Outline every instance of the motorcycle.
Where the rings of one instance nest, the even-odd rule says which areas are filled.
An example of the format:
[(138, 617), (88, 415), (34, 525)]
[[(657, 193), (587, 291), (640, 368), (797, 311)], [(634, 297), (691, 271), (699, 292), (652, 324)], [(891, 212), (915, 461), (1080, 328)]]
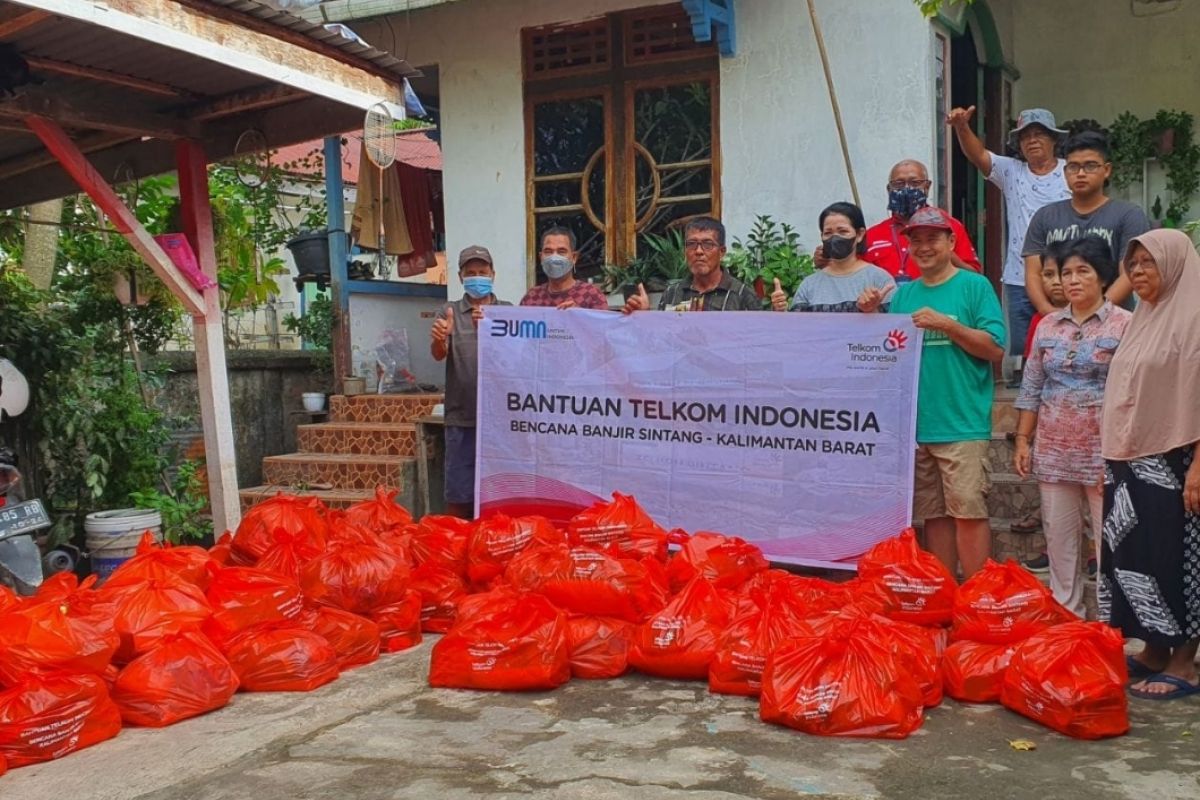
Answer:
[[(10, 448), (0, 446), (0, 583), (23, 595), (33, 594), (42, 582), (47, 567), (53, 572), (74, 568), (74, 559), (65, 551), (57, 550), (47, 553), (45, 563), (35, 535), (40, 531), (50, 527), (52, 523), (39, 499), (25, 499), (24, 485), (15, 454)], [(0, 359), (0, 420), (22, 414), (28, 405), (29, 389), (23, 376), (7, 359)]]

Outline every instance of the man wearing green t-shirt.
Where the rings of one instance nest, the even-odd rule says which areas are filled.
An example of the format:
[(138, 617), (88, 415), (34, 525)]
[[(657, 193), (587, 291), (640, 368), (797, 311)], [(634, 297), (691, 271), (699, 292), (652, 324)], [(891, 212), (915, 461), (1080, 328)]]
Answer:
[[(950, 222), (941, 210), (928, 206), (914, 214), (904, 232), (910, 242), (910, 255), (920, 268), (921, 279), (899, 285), (891, 300), (890, 313), (907, 313), (924, 333), (918, 397), (914, 522), (923, 521), (927, 546), (953, 573), (961, 563), (962, 578), (968, 578), (984, 565), (992, 550), (986, 498), (991, 485), (986, 455), (990, 438), (993, 394), (993, 365), (1004, 357), (1005, 325), (999, 301), (989, 281), (981, 275), (957, 268), (951, 261), (955, 240)], [(877, 311), (885, 299), (880, 289), (868, 288), (859, 299), (859, 308), (865, 312)]]

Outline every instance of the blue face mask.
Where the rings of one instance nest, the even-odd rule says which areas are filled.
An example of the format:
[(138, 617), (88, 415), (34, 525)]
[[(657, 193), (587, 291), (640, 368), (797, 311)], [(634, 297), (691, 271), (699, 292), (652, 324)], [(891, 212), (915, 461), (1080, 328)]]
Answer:
[(485, 276), (473, 276), (463, 279), (464, 291), (471, 297), (475, 299), (482, 299), (491, 295), (493, 291), (493, 278)]
[(917, 210), (928, 205), (927, 195), (924, 190), (910, 187), (896, 190), (889, 190), (888, 210), (904, 218), (908, 218)]

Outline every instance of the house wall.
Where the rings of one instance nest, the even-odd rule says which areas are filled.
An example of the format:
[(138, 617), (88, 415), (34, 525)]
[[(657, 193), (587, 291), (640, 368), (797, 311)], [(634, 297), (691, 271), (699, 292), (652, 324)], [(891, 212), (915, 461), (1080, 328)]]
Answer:
[[(723, 216), (731, 235), (745, 234), (757, 214), (767, 214), (793, 223), (809, 251), (818, 243), (817, 220), (820, 210), (836, 200), (852, 200), (824, 75), (805, 3), (788, 0), (759, 0), (737, 4), (737, 55), (721, 63), (721, 144), (723, 163)], [(930, 27), (911, 3), (864, 0), (818, 0), (816, 5), (837, 92), (863, 208), (869, 224), (886, 216), (886, 179), (892, 164), (904, 158), (917, 158), (929, 164), (934, 156), (932, 38)]]
[[(515, 302), (526, 290), (524, 122), (523, 116), (520, 30), (559, 21), (579, 21), (612, 11), (652, 4), (652, 0), (580, 0), (567, 4), (551, 0), (474, 1), (448, 4), (393, 17), (391, 22), (355, 22), (353, 26), (368, 42), (399, 54), (414, 65), (439, 65), (448, 254), (475, 242), (490, 247), (497, 264), (497, 294)], [(755, 214), (768, 214), (795, 224), (809, 249), (816, 243), (816, 216), (827, 203), (850, 197), (827, 92), (805, 4), (796, 0), (757, 0), (737, 3), (737, 56), (721, 60), (721, 136), (723, 215), (732, 235), (745, 235)], [(893, 162), (909, 156), (929, 160), (933, 151), (932, 42), (929, 26), (911, 3), (873, 0), (817, 0), (866, 214), (873, 220), (884, 215), (886, 174)], [(448, 293), (454, 298), (462, 292), (453, 269)]]
[[(1053, 110), (1058, 119), (1093, 118), (1106, 125), (1126, 109), (1142, 118), (1152, 117), (1159, 109), (1187, 110), (1200, 120), (1200, 52), (1196, 47), (1196, 32), (1200, 30), (1200, 3), (1180, 2), (1171, 10), (1154, 16), (1137, 18), (1131, 14), (1131, 0), (1010, 0), (1014, 25), (1014, 58), (1022, 76), (1013, 88), (1017, 107), (1040, 106)], [(1152, 164), (1148, 200), (1152, 204), (1157, 193), (1167, 202), (1161, 171)], [(1135, 202), (1143, 202), (1141, 187), (1134, 186), (1127, 196)], [(1190, 217), (1200, 216), (1200, 197), (1195, 197)], [(1134, 4), (1140, 10), (1156, 10), (1158, 4)], [(1062, 28), (1069, 21), (1070, 31)]]

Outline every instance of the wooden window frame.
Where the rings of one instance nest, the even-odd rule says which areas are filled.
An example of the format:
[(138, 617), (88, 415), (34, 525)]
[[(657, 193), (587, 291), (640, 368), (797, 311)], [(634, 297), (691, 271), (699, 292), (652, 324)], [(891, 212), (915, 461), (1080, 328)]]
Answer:
[(632, 188), (636, 165), (630, 155), (633, 138), (632, 104), (636, 90), (706, 80), (711, 89), (712, 163), (711, 174), (712, 216), (721, 218), (720, 81), (719, 56), (715, 45), (705, 44), (689, 52), (671, 53), (661, 57), (629, 64), (627, 34), (634, 18), (649, 11), (661, 11), (665, 6), (659, 5), (609, 13), (603, 18), (609, 27), (609, 61), (603, 68), (566, 69), (548, 74), (529, 75), (527, 49), (534, 33), (549, 29), (563, 29), (593, 21), (530, 28), (522, 30), (523, 100), (524, 105), (526, 181), (527, 285), (535, 285), (538, 252), (533, 127), (535, 105), (544, 102), (602, 95), (605, 105), (605, 260), (616, 264), (636, 257), (637, 226), (631, 222), (635, 200)]

